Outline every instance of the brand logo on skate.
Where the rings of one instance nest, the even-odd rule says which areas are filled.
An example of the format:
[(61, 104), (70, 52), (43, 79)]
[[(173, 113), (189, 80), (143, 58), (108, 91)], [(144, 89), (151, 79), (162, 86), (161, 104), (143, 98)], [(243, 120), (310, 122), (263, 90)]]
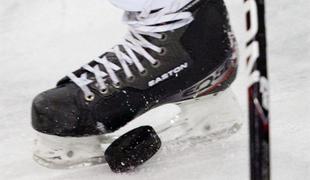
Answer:
[(206, 92), (216, 84), (222, 77), (229, 68), (229, 62), (227, 62), (220, 66), (220, 67), (207, 77), (194, 85), (190, 88), (184, 92), (184, 96), (189, 97), (199, 95)]
[(168, 79), (173, 76), (177, 76), (178, 74), (179, 73), (184, 70), (188, 68), (188, 64), (187, 62), (183, 64), (166, 73), (165, 73), (153, 80), (152, 80), (148, 83), (149, 87), (151, 87), (163, 81)]

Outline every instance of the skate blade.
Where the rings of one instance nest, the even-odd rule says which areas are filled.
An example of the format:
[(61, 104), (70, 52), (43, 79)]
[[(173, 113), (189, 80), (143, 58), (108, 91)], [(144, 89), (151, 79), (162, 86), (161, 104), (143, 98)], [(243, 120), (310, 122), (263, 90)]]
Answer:
[(105, 160), (103, 156), (103, 152), (101, 146), (101, 142), (112, 142), (114, 139), (108, 139), (105, 135), (97, 136), (83, 137), (79, 138), (71, 137), (63, 137), (48, 135), (41, 133), (37, 132), (37, 136), (34, 143), (34, 148), (33, 159), (39, 164), (45, 167), (56, 169), (67, 169), (83, 167), (91, 166), (99, 164), (105, 163)]
[(164, 105), (150, 111), (135, 119), (119, 130), (113, 133), (103, 135), (77, 138), (71, 137), (60, 137), (38, 133), (38, 137), (35, 141), (34, 160), (41, 165), (49, 168), (60, 169), (84, 167), (105, 163), (104, 154), (104, 150), (118, 137), (134, 128), (145, 125), (151, 125), (157, 132), (164, 143), (171, 143), (175, 142), (180, 143), (188, 141), (192, 143), (198, 143), (202, 141), (214, 141), (228, 137), (237, 132), (242, 127), (243, 117), (241, 109), (233, 93), (229, 89), (216, 95), (212, 95), (176, 103)]

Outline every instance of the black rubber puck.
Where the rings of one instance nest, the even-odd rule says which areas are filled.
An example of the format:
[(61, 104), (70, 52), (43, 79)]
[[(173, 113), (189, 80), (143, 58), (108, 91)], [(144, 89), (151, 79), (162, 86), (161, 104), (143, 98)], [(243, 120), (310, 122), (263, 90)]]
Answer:
[(161, 141), (153, 128), (149, 126), (142, 126), (131, 131), (123, 135), (116, 140), (109, 146), (105, 152), (105, 158), (110, 167), (112, 171), (117, 172), (125, 172), (133, 169), (142, 164), (148, 160), (160, 149), (161, 145)]

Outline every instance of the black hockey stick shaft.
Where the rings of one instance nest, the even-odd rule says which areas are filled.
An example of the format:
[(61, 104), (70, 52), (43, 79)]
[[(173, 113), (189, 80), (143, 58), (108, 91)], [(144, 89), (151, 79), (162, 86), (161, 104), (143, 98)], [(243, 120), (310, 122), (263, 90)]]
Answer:
[(251, 40), (248, 41), (247, 46), (251, 53), (249, 55), (247, 62), (250, 82), (248, 90), (249, 102), (249, 114), (250, 136), (250, 150), (251, 180), (270, 180), (270, 155), (269, 132), (269, 89), (267, 65), (266, 31), (265, 28), (265, 5), (264, 0), (245, 0), (244, 2), (250, 7), (246, 16), (247, 18), (247, 30), (253, 32), (253, 36)]

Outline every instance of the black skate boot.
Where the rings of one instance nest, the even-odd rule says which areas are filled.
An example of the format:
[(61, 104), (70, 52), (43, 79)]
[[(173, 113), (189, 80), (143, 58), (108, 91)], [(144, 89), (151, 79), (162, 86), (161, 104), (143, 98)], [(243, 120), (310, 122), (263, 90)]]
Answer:
[(34, 155), (36, 161), (48, 167), (58, 168), (93, 165), (104, 162), (103, 153), (103, 148), (124, 132), (137, 125), (153, 125), (164, 141), (197, 137), (206, 137), (217, 134), (228, 134), (239, 128), (239, 123), (233, 110), (236, 106), (230, 92), (226, 90), (234, 80), (237, 72), (237, 60), (236, 43), (229, 24), (228, 15), (223, 0), (199, 0), (184, 4), (177, 2), (168, 7), (156, 10), (145, 10), (141, 12), (125, 12), (125, 20), (129, 27), (129, 32), (122, 44), (116, 46), (106, 53), (95, 59), (80, 69), (70, 74), (59, 82), (55, 88), (42, 93), (34, 99), (32, 110), (32, 126), (38, 133)]

